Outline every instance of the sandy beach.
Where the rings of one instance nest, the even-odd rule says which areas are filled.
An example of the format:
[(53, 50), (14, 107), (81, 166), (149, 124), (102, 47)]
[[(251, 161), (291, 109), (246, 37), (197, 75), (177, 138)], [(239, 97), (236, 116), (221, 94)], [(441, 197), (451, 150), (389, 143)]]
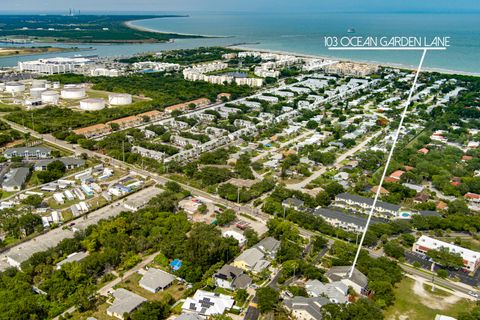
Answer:
[[(384, 67), (398, 68), (416, 71), (418, 66), (393, 63), (388, 63), (375, 61), (365, 60), (355, 60), (343, 58), (339, 58), (334, 56), (325, 56), (306, 54), (284, 51), (264, 49), (260, 49), (251, 47), (241, 46), (229, 46), (229, 48), (240, 49), (240, 50), (251, 51), (280, 54), (291, 55), (299, 57), (311, 58), (336, 60), (346, 62), (363, 63), (377, 65)], [(443, 73), (444, 74), (459, 75), (476, 76), (480, 76), (480, 73), (468, 73), (470, 72), (452, 70), (437, 68), (422, 68), (422, 71)], [(419, 52), (419, 60), (420, 58), (420, 50)]]
[(135, 25), (134, 23), (138, 21), (143, 21), (141, 20), (129, 20), (131, 21), (127, 21), (123, 24), (129, 28), (140, 31), (156, 33), (163, 34), (173, 34), (190, 37), (211, 38), (228, 38), (228, 37), (209, 35), (189, 34), (185, 33), (173, 32), (164, 31), (148, 28)]
[[(415, 71), (418, 67), (415, 65), (411, 65), (365, 60), (341, 58), (333, 56), (305, 54), (294, 52), (283, 51), (266, 49), (262, 49), (240, 45), (233, 45), (227, 47), (248, 51), (254, 51), (263, 52), (292, 55), (300, 57), (324, 59), (332, 59), (340, 61), (362, 63), (373, 64), (385, 67), (400, 68)], [(133, 23), (143, 20), (132, 20), (125, 22), (125, 25), (130, 28), (142, 31), (158, 33), (172, 33), (187, 36), (191, 36), (207, 38), (230, 38), (223, 36), (189, 34), (173, 32), (169, 32), (138, 26)], [(461, 71), (438, 68), (422, 68), (422, 71), (443, 73), (443, 74), (475, 76), (480, 76), (480, 73)], [(420, 50), (419, 52), (419, 60), (420, 58)]]

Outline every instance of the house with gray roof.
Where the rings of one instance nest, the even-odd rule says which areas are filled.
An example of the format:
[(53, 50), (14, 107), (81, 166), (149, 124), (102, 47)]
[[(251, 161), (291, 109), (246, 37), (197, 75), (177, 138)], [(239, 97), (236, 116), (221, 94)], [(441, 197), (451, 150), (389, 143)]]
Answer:
[(341, 281), (337, 281), (329, 283), (324, 284), (318, 280), (310, 280), (306, 282), (305, 287), (307, 292), (310, 297), (318, 297), (323, 296), (329, 299), (333, 303), (346, 303), (347, 301), (348, 290), (348, 286)]
[(175, 320), (204, 320), (204, 318), (199, 315), (195, 314), (182, 313), (181, 315), (175, 318)]
[(419, 211), (418, 214), (425, 217), (441, 217), (443, 216), (439, 213), (435, 211), (427, 210), (422, 210), (424, 211)]
[(291, 208), (298, 210), (302, 209), (302, 208), (304, 205), (304, 201), (303, 201), (299, 199), (295, 198), (291, 197), (293, 198), (288, 198), (283, 201), (282, 204), (284, 207)]
[(335, 266), (326, 272), (325, 276), (332, 282), (340, 281), (349, 287), (353, 287), (353, 290), (359, 294), (365, 295), (368, 290), (368, 279), (365, 275), (355, 268), (352, 277), (348, 277), (352, 266)]
[(252, 283), (252, 279), (248, 275), (244, 274), (244, 270), (234, 266), (226, 264), (216, 272), (213, 276), (216, 286), (227, 289), (231, 290), (240, 289), (244, 289), (248, 287)]
[(284, 305), (287, 310), (290, 311), (295, 318), (301, 320), (322, 320), (321, 308), (326, 305), (331, 303), (329, 299), (322, 297), (312, 297), (308, 298), (297, 296), (295, 298), (289, 299), (284, 300)]
[(65, 157), (63, 158), (51, 159), (47, 159), (39, 160), (34, 163), (34, 170), (37, 171), (42, 171), (47, 170), (48, 165), (53, 162), (55, 161), (59, 161), (63, 163), (64, 164), (66, 169), (69, 170), (75, 169), (81, 167), (85, 165), (85, 160), (77, 158), (69, 157)]
[(2, 184), (2, 188), (4, 191), (11, 192), (20, 191), (23, 187), (30, 173), (30, 172), (29, 168), (23, 167), (19, 167), (21, 168), (16, 168), (10, 169), (10, 171), (4, 175)]
[(41, 159), (50, 158), (52, 149), (45, 147), (34, 146), (32, 147), (19, 147), (6, 149), (4, 153), (4, 157), (8, 159), (10, 159), (13, 157), (20, 157), (28, 159)]
[(67, 263), (78, 262), (79, 262), (88, 256), (88, 252), (75, 252), (67, 256), (67, 258), (61, 261), (56, 264), (56, 268), (57, 270), (61, 269), (62, 266)]
[(164, 290), (170, 286), (171, 286), (174, 281), (176, 277), (162, 270), (154, 268), (149, 268), (142, 277), (139, 282), (139, 286), (150, 292), (155, 293)]
[(112, 294), (114, 299), (110, 307), (107, 308), (107, 315), (123, 320), (125, 313), (129, 314), (139, 308), (143, 303), (148, 300), (134, 293), (122, 288), (120, 288), (115, 290)]
[(278, 250), (280, 247), (280, 241), (279, 241), (272, 237), (266, 237), (259, 242), (253, 247), (260, 250), (267, 256), (272, 259), (274, 259)]
[[(368, 214), (371, 209), (373, 205), (374, 199), (364, 197), (348, 193), (341, 193), (336, 196), (334, 201), (333, 206), (365, 214)], [(392, 219), (396, 218), (400, 211), (401, 207), (397, 205), (381, 201), (377, 201), (373, 214), (378, 217), (386, 219)]]
[[(333, 226), (339, 228), (341, 228), (347, 231), (359, 232), (363, 232), (366, 225), (367, 219), (363, 217), (359, 216), (349, 215), (341, 211), (333, 209), (327, 208), (317, 208), (313, 213), (323, 218), (327, 222)], [(369, 224), (375, 224), (383, 221), (379, 219), (372, 218)]]

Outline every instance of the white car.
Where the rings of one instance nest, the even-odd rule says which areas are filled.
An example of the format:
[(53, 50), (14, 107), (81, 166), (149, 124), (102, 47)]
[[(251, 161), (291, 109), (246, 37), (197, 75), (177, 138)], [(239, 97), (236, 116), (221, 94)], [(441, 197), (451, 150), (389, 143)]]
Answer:
[(471, 291), (469, 291), (468, 294), (478, 299), (480, 296), (477, 292)]

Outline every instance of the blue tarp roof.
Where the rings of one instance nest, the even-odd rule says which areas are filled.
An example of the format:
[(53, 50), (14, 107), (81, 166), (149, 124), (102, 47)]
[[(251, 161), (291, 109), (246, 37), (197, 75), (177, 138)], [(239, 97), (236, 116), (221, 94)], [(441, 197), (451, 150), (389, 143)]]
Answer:
[(176, 271), (176, 270), (180, 269), (182, 265), (182, 261), (181, 261), (177, 259), (173, 260), (170, 264), (171, 268)]

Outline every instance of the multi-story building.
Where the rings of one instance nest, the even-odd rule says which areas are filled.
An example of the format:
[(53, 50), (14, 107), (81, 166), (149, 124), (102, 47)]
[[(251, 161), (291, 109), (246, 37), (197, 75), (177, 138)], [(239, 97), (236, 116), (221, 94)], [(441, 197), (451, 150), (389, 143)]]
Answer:
[(426, 253), (431, 250), (438, 250), (442, 248), (448, 249), (449, 252), (453, 254), (457, 254), (462, 257), (465, 269), (471, 272), (475, 272), (480, 264), (480, 252), (473, 251), (459, 246), (436, 239), (423, 235), (413, 244), (412, 251), (422, 253)]
[(77, 58), (72, 58), (58, 57), (56, 58), (52, 58), (21, 62), (18, 62), (18, 67), (21, 72), (28, 72), (46, 74), (73, 73), (78, 69), (82, 67), (93, 62), (91, 59), (79, 57)]
[[(373, 199), (347, 193), (341, 193), (336, 196), (334, 201), (333, 206), (344, 209), (364, 214), (369, 214), (372, 207), (374, 201)], [(375, 208), (373, 212), (373, 215), (380, 218), (389, 219), (393, 219), (397, 217), (400, 211), (401, 207), (397, 205), (381, 201), (377, 201)]]

